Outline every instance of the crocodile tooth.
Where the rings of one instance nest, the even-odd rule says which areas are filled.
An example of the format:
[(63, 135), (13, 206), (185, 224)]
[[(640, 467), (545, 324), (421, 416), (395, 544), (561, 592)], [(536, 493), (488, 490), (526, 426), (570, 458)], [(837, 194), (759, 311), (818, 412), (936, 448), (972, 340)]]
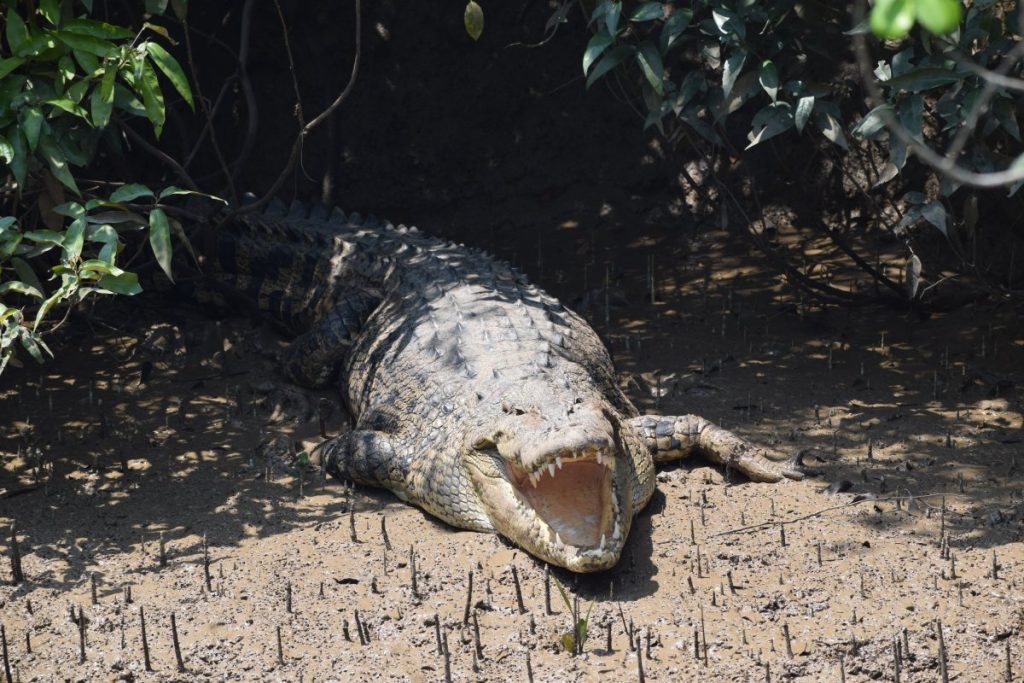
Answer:
[(555, 542), (557, 547), (560, 547), (564, 545), (562, 541), (558, 532), (556, 532), (555, 535)]
[(612, 537), (613, 541), (617, 541), (621, 539), (621, 529), (620, 524), (618, 520), (616, 520), (614, 525)]
[(553, 478), (555, 475), (555, 466), (553, 463), (549, 463), (548, 462), (547, 467), (549, 473)]
[(599, 549), (603, 551), (606, 549), (606, 536), (603, 532), (601, 538), (600, 542)]
[(556, 464), (558, 469), (561, 470), (563, 466), (563, 464), (561, 456), (557, 456), (556, 459)]
[(532, 472), (529, 472), (528, 476), (534, 488), (536, 488), (538, 484), (539, 476)]

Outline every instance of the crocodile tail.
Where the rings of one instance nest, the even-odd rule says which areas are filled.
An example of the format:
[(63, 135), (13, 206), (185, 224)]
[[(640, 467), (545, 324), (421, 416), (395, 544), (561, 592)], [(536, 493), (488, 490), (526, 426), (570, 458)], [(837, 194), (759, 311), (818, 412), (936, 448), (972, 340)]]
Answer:
[(219, 296), (260, 312), (293, 333), (304, 329), (323, 312), (330, 294), (332, 259), (337, 247), (336, 242), (350, 225), (351, 218), (339, 210), (295, 201), (290, 207), (276, 200), (263, 212), (245, 215), (221, 228), (218, 232), (210, 276), (210, 286)]

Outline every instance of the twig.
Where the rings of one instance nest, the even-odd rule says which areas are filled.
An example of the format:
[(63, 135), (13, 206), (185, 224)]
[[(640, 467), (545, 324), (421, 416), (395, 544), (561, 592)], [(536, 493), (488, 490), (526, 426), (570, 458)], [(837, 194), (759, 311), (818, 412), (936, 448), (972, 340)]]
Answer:
[(240, 152), (236, 159), (232, 179), (237, 180), (238, 175), (245, 166), (255, 140), (258, 128), (258, 109), (255, 96), (248, 75), (248, 57), (250, 48), (251, 20), (253, 0), (246, 0), (242, 10), (238, 61), (239, 65), (239, 77), (246, 103), (247, 115), (247, 132)]
[(189, 189), (194, 191), (198, 190), (198, 187), (186, 170), (181, 165), (178, 161), (153, 145), (148, 142), (138, 133), (118, 118), (116, 122), (120, 129), (137, 144), (152, 155), (168, 166)]
[[(854, 37), (854, 49), (862, 78), (872, 107), (879, 107), (878, 112), (887, 129), (904, 143), (924, 163), (945, 176), (963, 185), (985, 188), (1001, 187), (1024, 179), (1024, 167), (1016, 167), (996, 172), (977, 172), (968, 170), (956, 163), (956, 158), (966, 141), (966, 137), (974, 131), (974, 124), (993, 95), (998, 84), (986, 79), (986, 84), (958, 134), (944, 157), (916, 139), (898, 120), (891, 110), (880, 106), (886, 102), (882, 90), (874, 79), (865, 35), (857, 32)], [(1006, 56), (994, 73), (1004, 76), (1024, 55), (1024, 42), (1019, 42)], [(863, 23), (865, 16), (865, 0), (859, 0), (854, 7), (854, 24)]]
[(916, 500), (944, 496), (954, 496), (962, 497), (964, 494), (954, 494), (938, 492), (909, 496), (895, 494), (891, 496), (865, 498), (821, 509), (817, 511), (782, 521), (774, 520), (727, 530), (711, 536), (718, 537), (752, 531), (774, 526), (778, 524), (783, 525), (792, 524), (820, 516), (828, 512), (851, 507), (869, 502), (873, 503), (894, 501), (898, 499), (902, 501)]
[[(234, 181), (217, 140), (212, 114), (202, 94), (199, 80), (193, 56), (190, 34), (190, 29), (187, 18), (182, 18), (182, 26), (195, 98), (199, 104), (207, 124), (199, 136), (201, 141), (208, 129), (209, 131), (211, 144), (228, 184), (231, 199), (233, 204), (237, 204), (238, 198)], [(198, 141), (196, 147), (186, 160), (186, 164), (190, 161), (198, 146)], [(222, 88), (217, 100), (218, 104), (225, 90)]]
[(242, 207), (238, 207), (227, 216), (222, 223), (226, 223), (242, 215), (262, 209), (268, 203), (275, 197), (295, 168), (306, 137), (336, 111), (343, 104), (350, 94), (357, 79), (361, 57), (361, 0), (355, 0), (355, 53), (348, 83), (335, 100), (317, 116), (302, 127), (293, 144), (289, 158), (286, 165), (265, 195), (256, 201)]

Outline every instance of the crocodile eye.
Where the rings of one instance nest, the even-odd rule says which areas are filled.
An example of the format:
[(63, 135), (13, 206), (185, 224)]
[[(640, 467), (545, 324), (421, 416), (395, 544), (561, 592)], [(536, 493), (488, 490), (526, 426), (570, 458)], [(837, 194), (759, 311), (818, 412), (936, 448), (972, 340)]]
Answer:
[(472, 446), (474, 450), (485, 450), (494, 448), (495, 444), (490, 438), (482, 437), (474, 442)]
[(518, 416), (524, 415), (526, 411), (518, 407), (514, 409), (514, 413), (517, 417)]

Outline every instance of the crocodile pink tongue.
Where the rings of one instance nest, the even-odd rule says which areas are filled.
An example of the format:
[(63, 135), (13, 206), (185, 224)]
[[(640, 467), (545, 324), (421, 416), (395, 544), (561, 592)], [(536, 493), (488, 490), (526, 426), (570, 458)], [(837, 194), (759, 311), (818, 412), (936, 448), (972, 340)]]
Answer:
[(545, 467), (535, 487), (525, 473), (515, 478), (515, 485), (518, 491), (539, 517), (544, 520), (561, 539), (563, 543), (578, 547), (597, 547), (601, 541), (602, 529), (607, 529), (610, 518), (610, 487), (611, 473), (608, 468), (594, 461), (574, 462), (567, 462), (552, 476)]

